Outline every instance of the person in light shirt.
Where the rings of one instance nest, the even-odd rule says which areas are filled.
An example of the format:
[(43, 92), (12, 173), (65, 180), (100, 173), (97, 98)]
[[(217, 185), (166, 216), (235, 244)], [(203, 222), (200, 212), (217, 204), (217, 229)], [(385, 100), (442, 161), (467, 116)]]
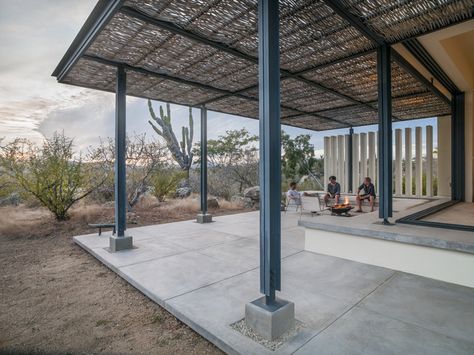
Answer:
[(292, 182), (291, 181), (289, 190), (287, 192), (287, 197), (290, 204), (293, 204), (298, 206), (301, 205), (301, 198), (302, 194), (296, 190), (297, 186), (296, 182)]

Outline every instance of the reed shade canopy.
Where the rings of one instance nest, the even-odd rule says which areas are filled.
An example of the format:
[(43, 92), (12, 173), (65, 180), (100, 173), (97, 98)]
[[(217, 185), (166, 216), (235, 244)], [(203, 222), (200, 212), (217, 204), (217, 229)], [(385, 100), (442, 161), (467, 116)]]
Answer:
[[(110, 2), (101, 0), (96, 7), (53, 74), (62, 83), (115, 92), (117, 64), (124, 65), (127, 72), (127, 95), (198, 107), (204, 105), (210, 110), (258, 119), (258, 59), (257, 0), (137, 0), (115, 1), (118, 5), (111, 9)], [(316, 130), (324, 130), (377, 123), (377, 89), (376, 50), (377, 45), (330, 6), (335, 1), (293, 0), (280, 0), (281, 124)], [(342, 0), (336, 2), (349, 14), (386, 42), (394, 44), (473, 18), (474, 0)], [(438, 95), (403, 65), (395, 54), (392, 66), (393, 120), (406, 120), (449, 115), (451, 110), (448, 98)]]

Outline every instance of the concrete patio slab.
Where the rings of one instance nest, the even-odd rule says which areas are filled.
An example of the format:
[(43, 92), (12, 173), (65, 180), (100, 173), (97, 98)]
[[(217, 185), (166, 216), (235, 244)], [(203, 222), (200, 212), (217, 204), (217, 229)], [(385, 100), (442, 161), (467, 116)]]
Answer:
[(396, 354), (400, 353), (419, 354), (472, 354), (474, 345), (473, 329), (474, 289), (436, 281), (383, 268), (304, 251), (304, 232), (302, 227), (298, 227), (299, 213), (282, 213), (282, 291), (279, 296), (295, 303), (295, 318), (302, 323), (301, 329), (273, 352), (230, 327), (244, 317), (245, 304), (259, 298), (259, 264), (258, 211), (244, 214), (215, 217), (215, 222), (203, 225), (190, 221), (128, 229), (135, 239), (137, 248), (112, 254), (105, 250), (108, 244), (108, 232), (100, 237), (95, 234), (75, 237), (76, 242), (141, 291), (209, 340), (228, 353), (253, 354)]
[(128, 266), (122, 267), (121, 270), (128, 278), (132, 279), (143, 288), (148, 290), (159, 298), (165, 300), (208, 285), (246, 271), (246, 267), (242, 265), (229, 263), (203, 254), (196, 251), (183, 253)]
[(408, 274), (397, 274), (390, 282), (383, 286), (375, 293), (366, 298), (361, 305), (365, 308), (383, 315), (419, 326), (450, 337), (470, 341), (474, 340), (474, 304), (473, 289), (466, 287), (446, 283), (431, 279), (421, 278)]
[(385, 317), (377, 313), (357, 307), (344, 315), (335, 323), (296, 352), (297, 355), (311, 355), (315, 354), (336, 355), (344, 354), (349, 355), (411, 354), (428, 355), (439, 355), (472, 354), (474, 350), (474, 343), (452, 338), (443, 334), (436, 333), (421, 327), (394, 319)]

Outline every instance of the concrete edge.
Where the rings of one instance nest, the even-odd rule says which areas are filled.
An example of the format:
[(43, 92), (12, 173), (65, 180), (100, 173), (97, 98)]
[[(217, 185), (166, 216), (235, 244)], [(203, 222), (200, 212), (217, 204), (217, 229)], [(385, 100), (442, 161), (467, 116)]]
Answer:
[(239, 355), (241, 353), (238, 352), (224, 341), (193, 321), (168, 303), (157, 296), (153, 293), (146, 290), (140, 283), (136, 282), (120, 271), (120, 268), (114, 266), (107, 261), (102, 257), (94, 252), (93, 248), (90, 248), (75, 237), (73, 237), (74, 242), (112, 271), (114, 272), (124, 280), (148, 298), (170, 313), (204, 338), (226, 353)]
[(371, 230), (367, 229), (334, 225), (304, 221), (300, 220), (297, 225), (307, 228), (346, 234), (354, 236), (358, 236), (389, 241), (422, 246), (459, 252), (471, 254), (474, 254), (474, 244), (459, 242), (448, 241), (429, 237), (423, 237), (407, 234), (402, 234), (386, 231)]

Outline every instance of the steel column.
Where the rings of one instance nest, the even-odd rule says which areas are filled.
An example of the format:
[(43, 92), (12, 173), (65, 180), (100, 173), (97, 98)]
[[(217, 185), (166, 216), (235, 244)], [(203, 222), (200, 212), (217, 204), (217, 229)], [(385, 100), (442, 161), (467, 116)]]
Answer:
[(117, 69), (116, 94), (115, 125), (115, 209), (115, 216), (116, 232), (118, 237), (123, 237), (126, 229), (127, 196), (126, 193), (126, 73), (124, 67), (120, 66)]
[(378, 103), (379, 123), (378, 127), (379, 141), (378, 147), (379, 153), (379, 190), (380, 196), (379, 213), (379, 217), (383, 219), (384, 223), (389, 223), (387, 218), (392, 217), (392, 123), (391, 119), (392, 115), (391, 88), (391, 49), (389, 45), (383, 44), (377, 48), (377, 65), (378, 87)]
[(207, 208), (208, 210), (207, 201), (207, 192), (208, 188), (207, 175), (207, 129), (207, 110), (203, 105), (201, 108), (201, 131), (200, 154), (200, 170), (201, 168), (200, 177), (200, 202), (201, 212), (203, 215), (207, 214)]
[(258, 9), (259, 61), (259, 117), (260, 153), (260, 290), (265, 296), (266, 303), (271, 304), (275, 302), (275, 291), (281, 289), (281, 222), (280, 218), (281, 200), (281, 179), (280, 162), (281, 156), (280, 133), (280, 74), (279, 51), (279, 2), (270, 0), (259, 0)]
[(464, 201), (465, 197), (465, 134), (464, 130), (465, 128), (465, 93), (455, 93), (452, 98), (452, 120), (451, 131), (452, 137), (451, 141), (452, 147), (452, 163), (451, 167), (452, 171), (451, 175), (452, 197), (453, 200)]
[(347, 172), (348, 186), (348, 192), (352, 193), (354, 191), (353, 180), (353, 138), (354, 130), (352, 126), (349, 130), (349, 135), (348, 152), (347, 157), (348, 155), (348, 168)]

